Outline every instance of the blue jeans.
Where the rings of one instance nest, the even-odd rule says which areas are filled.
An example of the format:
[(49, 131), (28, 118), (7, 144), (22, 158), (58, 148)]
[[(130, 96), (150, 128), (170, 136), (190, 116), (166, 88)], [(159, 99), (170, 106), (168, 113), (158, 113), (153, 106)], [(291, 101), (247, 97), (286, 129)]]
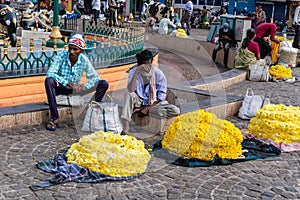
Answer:
[(45, 81), (45, 87), (48, 101), (50, 110), (51, 119), (55, 120), (59, 118), (59, 114), (57, 109), (56, 98), (57, 95), (67, 95), (71, 94), (78, 95), (83, 95), (88, 94), (96, 90), (96, 92), (93, 97), (97, 102), (101, 102), (107, 90), (109, 85), (108, 85), (107, 81), (103, 80), (99, 80), (95, 85), (95, 86), (89, 89), (80, 92), (76, 92), (72, 90), (74, 89), (68, 86), (63, 86), (60, 82), (58, 87), (55, 79), (51, 77), (47, 77)]

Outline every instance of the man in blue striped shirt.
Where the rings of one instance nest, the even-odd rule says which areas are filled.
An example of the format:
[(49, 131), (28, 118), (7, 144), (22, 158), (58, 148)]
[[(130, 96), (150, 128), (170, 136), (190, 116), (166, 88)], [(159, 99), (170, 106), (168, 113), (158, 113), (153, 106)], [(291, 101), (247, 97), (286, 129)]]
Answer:
[[(59, 52), (54, 61), (51, 65), (46, 75), (45, 86), (48, 102), (49, 104), (51, 120), (47, 123), (45, 127), (47, 130), (54, 131), (56, 130), (59, 118), (59, 114), (57, 108), (56, 99), (56, 95), (67, 95), (75, 93), (81, 95), (90, 93), (96, 90), (95, 97), (95, 101), (100, 102), (104, 96), (108, 88), (108, 83), (104, 80), (100, 80), (98, 75), (95, 70), (88, 58), (82, 53), (85, 47), (85, 42), (80, 34), (75, 34), (69, 41), (68, 47), (68, 51)], [(88, 82), (81, 84), (80, 81), (85, 71)]]

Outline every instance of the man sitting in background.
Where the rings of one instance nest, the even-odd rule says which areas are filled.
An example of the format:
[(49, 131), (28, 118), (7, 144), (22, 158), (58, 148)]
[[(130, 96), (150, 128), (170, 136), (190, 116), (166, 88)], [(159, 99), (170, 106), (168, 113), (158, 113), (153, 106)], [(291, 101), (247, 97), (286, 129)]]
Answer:
[(219, 33), (219, 40), (215, 47), (213, 51), (212, 58), (212, 59), (215, 63), (216, 56), (218, 51), (222, 49), (224, 49), (224, 66), (227, 67), (227, 63), (228, 59), (229, 51), (230, 48), (236, 45), (235, 40), (234, 33), (232, 29), (230, 28), (228, 23), (224, 23), (222, 28), (220, 28)]
[(140, 116), (148, 115), (149, 111), (152, 113), (152, 111), (162, 117), (168, 117), (175, 116), (180, 114), (180, 109), (174, 105), (170, 104), (166, 101), (167, 89), (167, 80), (163, 72), (152, 64), (153, 60), (153, 56), (151, 51), (146, 49), (136, 55), (137, 61), (137, 65), (133, 66), (129, 71), (127, 88), (129, 92), (125, 92), (122, 111), (121, 116), (123, 123), (123, 130), (121, 135), (126, 135), (129, 131), (129, 125), (133, 113), (138, 112)]
[(158, 33), (164, 35), (170, 34), (172, 31), (176, 29), (176, 25), (170, 21), (169, 17), (168, 19), (168, 14), (165, 14), (164, 18), (160, 20), (159, 26), (158, 29)]

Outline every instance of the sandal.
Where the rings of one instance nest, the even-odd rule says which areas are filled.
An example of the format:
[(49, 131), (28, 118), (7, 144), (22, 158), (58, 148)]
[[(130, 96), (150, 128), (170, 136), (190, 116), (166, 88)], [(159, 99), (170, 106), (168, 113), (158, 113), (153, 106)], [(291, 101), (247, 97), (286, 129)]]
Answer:
[(58, 123), (56, 123), (52, 120), (50, 120), (47, 124), (46, 122), (45, 128), (50, 131), (55, 131), (58, 127)]

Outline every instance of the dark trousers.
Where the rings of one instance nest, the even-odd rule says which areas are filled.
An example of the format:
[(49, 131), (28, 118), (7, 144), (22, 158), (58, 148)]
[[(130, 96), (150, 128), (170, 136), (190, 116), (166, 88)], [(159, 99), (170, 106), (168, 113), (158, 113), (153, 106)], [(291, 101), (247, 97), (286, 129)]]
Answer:
[(259, 38), (255, 38), (254, 41), (258, 43), (260, 49), (260, 53), (261, 59), (263, 59), (271, 53), (272, 49), (269, 42), (268, 42), (264, 40)]
[[(225, 43), (223, 49), (224, 47), (224, 58), (223, 63), (224, 61), (224, 67), (227, 67), (228, 58), (230, 47), (231, 49), (231, 44), (229, 43)], [(220, 43), (219, 43), (217, 44), (216, 44), (215, 48), (214, 48), (212, 56), (212, 59), (215, 63), (216, 56), (218, 51), (222, 49)]]
[[(189, 12), (185, 12), (181, 20), (181, 27), (186, 31), (187, 35), (190, 35), (190, 31), (191, 31), (190, 27), (190, 23), (191, 15)], [(184, 22), (186, 25), (186, 29), (184, 27)]]
[(296, 48), (300, 48), (300, 25), (296, 25), (295, 34), (293, 42), (293, 47)]
[(93, 11), (92, 9), (93, 13), (94, 21), (95, 25), (97, 25), (97, 21), (99, 17), (100, 11), (100, 10), (93, 9)]
[(58, 87), (55, 79), (51, 77), (47, 77), (45, 81), (45, 87), (48, 101), (50, 110), (51, 119), (55, 120), (60, 118), (59, 117), (58, 110), (57, 111), (56, 96), (59, 95), (67, 95), (71, 94), (76, 95), (83, 95), (88, 94), (96, 90), (96, 91), (93, 97), (97, 102), (101, 102), (108, 88), (108, 84), (107, 81), (103, 80), (99, 80), (95, 85), (95, 86), (89, 89), (79, 92), (75, 92), (71, 87), (67, 86), (63, 86), (60, 82)]
[(116, 19), (115, 10), (109, 9), (109, 27), (114, 26), (116, 26)]

